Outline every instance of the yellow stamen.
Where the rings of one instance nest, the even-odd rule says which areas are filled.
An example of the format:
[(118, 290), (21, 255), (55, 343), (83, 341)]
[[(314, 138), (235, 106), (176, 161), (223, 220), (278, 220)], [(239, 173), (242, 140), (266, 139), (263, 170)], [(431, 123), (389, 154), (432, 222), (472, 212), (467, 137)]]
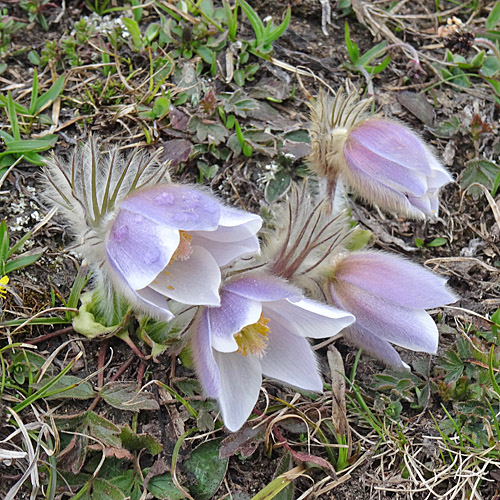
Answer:
[(0, 280), (0, 297), (5, 298), (7, 291), (7, 286), (9, 282), (9, 280), (8, 276), (3, 276)]
[(178, 246), (171, 258), (170, 263), (175, 260), (187, 260), (191, 256), (192, 252), (191, 243), (193, 237), (186, 232), (181, 230), (179, 231), (180, 237), (180, 241)]
[(249, 354), (260, 356), (264, 354), (267, 345), (270, 329), (267, 325), (269, 319), (265, 318), (262, 313), (260, 317), (256, 323), (247, 326), (237, 333), (234, 337), (238, 345), (238, 351), (241, 355), (246, 356)]

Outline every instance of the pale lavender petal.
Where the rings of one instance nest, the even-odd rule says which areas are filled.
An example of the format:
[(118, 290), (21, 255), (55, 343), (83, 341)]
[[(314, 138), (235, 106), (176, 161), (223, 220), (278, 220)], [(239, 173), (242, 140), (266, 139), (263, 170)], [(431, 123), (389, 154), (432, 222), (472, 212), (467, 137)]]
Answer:
[(414, 350), (435, 353), (437, 349), (439, 337), (436, 325), (427, 312), (422, 309), (414, 309), (400, 306), (393, 302), (383, 299), (357, 287), (344, 282), (337, 282), (335, 286), (331, 286), (332, 296), (337, 305), (353, 313), (356, 317), (357, 324), (369, 330), (375, 335), (399, 346)]
[(215, 231), (209, 234), (201, 235), (215, 241), (228, 242), (234, 242), (246, 239), (257, 234), (262, 225), (262, 219), (258, 215), (248, 212), (225, 206), (221, 206), (220, 213), (219, 228)]
[(209, 317), (213, 348), (222, 352), (232, 352), (238, 350), (238, 345), (233, 336), (240, 331), (246, 326), (256, 323), (260, 318), (262, 311), (262, 306), (260, 302), (246, 298), (236, 294), (223, 290), (221, 293), (221, 307), (215, 308), (210, 308), (208, 312)]
[(301, 337), (320, 338), (332, 337), (355, 321), (355, 317), (349, 313), (333, 307), (305, 298), (297, 300), (282, 300), (263, 304), (263, 315), (281, 324), (285, 329), (294, 334)]
[(212, 255), (219, 266), (223, 267), (241, 256), (259, 253), (260, 248), (259, 242), (256, 236), (252, 236), (246, 239), (234, 242), (215, 241), (204, 237), (206, 235), (215, 233), (216, 231), (212, 233), (204, 232), (196, 232), (190, 233), (192, 237), (192, 244), (200, 245), (207, 249)]
[(355, 138), (350, 135), (344, 145), (344, 156), (351, 170), (358, 175), (365, 175), (377, 180), (383, 184), (403, 193), (409, 193), (415, 196), (422, 196), (427, 191), (427, 183), (425, 174), (422, 173), (388, 159), (379, 156), (365, 147), (363, 143), (358, 142)]
[(161, 272), (154, 279), (148, 286), (164, 295), (184, 304), (191, 305), (203, 305), (216, 306), (220, 305), (219, 288), (221, 281), (221, 275), (219, 267), (210, 253), (202, 247), (198, 246), (191, 246), (192, 254), (185, 260), (174, 260)]
[(356, 325), (346, 328), (343, 333), (345, 339), (360, 348), (365, 352), (386, 363), (386, 364), (395, 368), (408, 368), (408, 365), (402, 361), (398, 352), (385, 340), (374, 335), (368, 330), (356, 324)]
[(287, 298), (297, 300), (301, 298), (302, 294), (298, 289), (279, 278), (269, 274), (262, 274), (256, 273), (251, 275), (247, 275), (243, 277), (230, 282), (224, 286), (225, 289), (232, 292), (247, 298), (257, 300), (264, 302), (273, 301)]
[(453, 181), (452, 176), (434, 156), (430, 151), (427, 151), (427, 157), (432, 171), (428, 178), (428, 184), (429, 188), (437, 189), (446, 184)]
[(420, 197), (407, 196), (411, 205), (421, 211), (425, 214), (432, 214), (437, 211), (432, 207), (430, 198), (427, 194)]
[(213, 398), (219, 397), (221, 390), (221, 374), (214, 358), (211, 343), (211, 334), (209, 326), (209, 321), (207, 313), (207, 308), (197, 318), (193, 330), (193, 335), (191, 341), (191, 350), (195, 367), (203, 389), (206, 395)]
[(318, 392), (322, 391), (322, 381), (318, 371), (317, 363), (309, 342), (305, 338), (297, 336), (289, 332), (280, 324), (274, 321), (269, 321), (270, 332), (268, 342), (265, 353), (261, 360), (262, 370), (263, 374), (291, 385), (305, 390), (309, 390)]
[(429, 163), (427, 148), (418, 136), (409, 129), (399, 123), (382, 119), (372, 118), (361, 121), (350, 132), (348, 137), (351, 137), (382, 160), (383, 159), (399, 164), (403, 168), (408, 169), (428, 175), (432, 172)]
[(250, 415), (258, 399), (259, 394), (262, 381), (260, 361), (258, 357), (249, 355), (245, 357), (237, 353), (221, 353), (217, 351), (213, 351), (214, 357), (220, 372), (221, 382), (221, 388), (218, 400), (225, 426), (231, 431), (234, 432), (242, 426)]
[(197, 230), (210, 231), (217, 229), (221, 212), (221, 205), (217, 200), (198, 190), (186, 186), (171, 184), (146, 188), (135, 192), (121, 202), (120, 209), (126, 209), (163, 225), (185, 231), (193, 231)]
[(150, 314), (154, 316), (159, 317), (165, 321), (170, 321), (174, 316), (169, 309), (167, 297), (155, 291), (148, 287), (141, 290), (132, 291), (133, 295)]
[(132, 289), (141, 289), (148, 285), (167, 265), (178, 246), (180, 241), (179, 231), (147, 219), (141, 215), (132, 213), (122, 208), (114, 221), (106, 242), (106, 250), (110, 262), (124, 278)]
[(446, 288), (446, 280), (421, 266), (408, 260), (389, 254), (381, 252), (358, 252), (350, 254), (340, 262), (336, 270), (335, 279), (354, 285), (382, 298), (390, 300), (403, 306), (415, 308), (432, 308), (455, 302), (457, 298)]

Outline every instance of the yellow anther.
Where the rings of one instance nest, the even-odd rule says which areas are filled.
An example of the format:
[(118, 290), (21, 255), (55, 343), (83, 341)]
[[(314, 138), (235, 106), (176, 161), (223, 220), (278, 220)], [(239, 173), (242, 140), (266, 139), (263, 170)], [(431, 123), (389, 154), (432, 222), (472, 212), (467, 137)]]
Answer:
[(260, 356), (264, 354), (267, 345), (270, 329), (267, 325), (269, 319), (265, 318), (262, 313), (260, 317), (256, 323), (247, 326), (237, 333), (234, 337), (238, 345), (238, 352), (244, 356), (250, 354)]
[(181, 230), (179, 233), (180, 237), (180, 241), (178, 246), (171, 258), (170, 263), (176, 260), (187, 260), (191, 256), (192, 252), (191, 243), (193, 237), (186, 232)]

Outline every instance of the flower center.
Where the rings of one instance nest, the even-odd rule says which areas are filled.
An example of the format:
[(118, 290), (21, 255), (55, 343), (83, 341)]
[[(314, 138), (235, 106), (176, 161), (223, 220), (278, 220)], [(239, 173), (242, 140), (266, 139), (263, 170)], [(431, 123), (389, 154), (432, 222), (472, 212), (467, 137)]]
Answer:
[(180, 242), (177, 248), (171, 258), (170, 263), (175, 260), (181, 260), (183, 261), (188, 259), (191, 255), (193, 251), (191, 246), (192, 236), (186, 232), (181, 230), (179, 231), (180, 237)]
[(261, 357), (264, 353), (267, 345), (270, 329), (267, 325), (269, 319), (265, 318), (262, 313), (259, 319), (256, 323), (247, 326), (237, 333), (234, 337), (238, 345), (238, 351), (241, 355), (246, 356), (249, 354), (256, 355)]

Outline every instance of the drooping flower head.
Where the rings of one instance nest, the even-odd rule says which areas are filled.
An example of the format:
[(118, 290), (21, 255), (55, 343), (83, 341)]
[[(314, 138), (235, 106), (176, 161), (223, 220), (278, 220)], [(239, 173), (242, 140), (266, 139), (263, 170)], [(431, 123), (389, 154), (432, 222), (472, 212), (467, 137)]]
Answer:
[(310, 166), (318, 175), (327, 178), (330, 194), (334, 195), (336, 184), (339, 177), (362, 197), (386, 210), (393, 211), (416, 218), (422, 218), (428, 215), (437, 215), (439, 202), (438, 197), (440, 188), (452, 180), (451, 176), (436, 158), (430, 149), (417, 135), (404, 125), (384, 118), (365, 116), (364, 112), (372, 101), (368, 99), (358, 101), (356, 95), (346, 96), (340, 88), (335, 97), (322, 92), (311, 106), (311, 119), (312, 153), (310, 157)]
[(315, 357), (306, 337), (317, 338), (331, 337), (353, 322), (354, 318), (351, 314), (303, 297), (299, 289), (270, 274), (255, 273), (242, 275), (224, 285), (221, 291), (221, 307), (207, 307), (200, 313), (192, 337), (192, 350), (196, 368), (205, 393), (218, 401), (226, 427), (233, 432), (239, 429), (250, 415), (259, 395), (263, 374), (290, 385), (307, 390), (322, 392), (322, 383)]
[(356, 316), (356, 323), (342, 331), (345, 338), (391, 366), (398, 367), (405, 366), (392, 344), (412, 350), (433, 353), (437, 351), (439, 337), (436, 325), (426, 310), (455, 302), (458, 298), (447, 288), (445, 279), (418, 265), (402, 258), (381, 252), (353, 252), (336, 261), (329, 276), (329, 290), (333, 305), (350, 312)]
[(256, 252), (260, 249), (256, 235), (261, 225), (261, 219), (256, 215), (228, 207), (197, 187), (170, 183), (166, 176), (166, 167), (138, 152), (123, 159), (116, 149), (105, 158), (100, 154), (96, 141), (91, 141), (74, 152), (69, 163), (63, 163), (55, 156), (48, 162), (46, 170), (46, 196), (67, 220), (83, 255), (95, 268), (104, 284), (110, 283), (138, 308), (154, 316), (168, 321), (172, 316), (166, 300), (172, 299), (185, 304), (218, 305), (220, 301), (218, 290), (221, 282), (220, 267), (245, 254)]

